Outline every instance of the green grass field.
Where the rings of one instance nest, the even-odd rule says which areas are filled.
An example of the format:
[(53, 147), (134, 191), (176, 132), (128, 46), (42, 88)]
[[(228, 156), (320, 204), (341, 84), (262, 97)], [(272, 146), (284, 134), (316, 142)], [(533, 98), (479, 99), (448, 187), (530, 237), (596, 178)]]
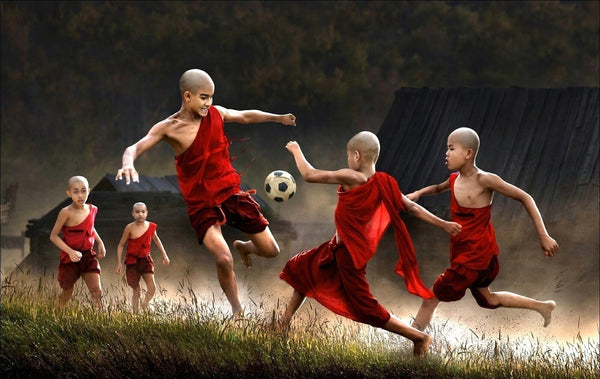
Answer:
[(571, 342), (551, 344), (540, 342), (533, 334), (527, 338), (513, 339), (500, 331), (494, 336), (480, 336), (473, 332), (456, 341), (447, 324), (435, 325), (429, 331), (434, 338), (428, 356), (422, 360), (412, 359), (412, 344), (407, 340), (378, 329), (357, 323), (320, 321), (316, 309), (294, 320), (292, 328), (286, 335), (269, 327), (279, 311), (273, 310), (239, 319), (232, 319), (221, 313), (212, 301), (201, 300), (191, 289), (180, 286), (176, 299), (167, 299), (159, 293), (152, 302), (152, 311), (132, 316), (127, 304), (129, 293), (126, 287), (105, 289), (104, 310), (96, 311), (89, 307), (84, 287), (79, 285), (74, 298), (66, 308), (60, 310), (54, 305), (58, 291), (56, 283), (46, 279), (25, 280), (9, 276), (2, 281), (1, 300), (1, 374), (3, 378), (59, 377), (64, 378), (333, 378), (599, 378), (599, 343), (576, 338)]

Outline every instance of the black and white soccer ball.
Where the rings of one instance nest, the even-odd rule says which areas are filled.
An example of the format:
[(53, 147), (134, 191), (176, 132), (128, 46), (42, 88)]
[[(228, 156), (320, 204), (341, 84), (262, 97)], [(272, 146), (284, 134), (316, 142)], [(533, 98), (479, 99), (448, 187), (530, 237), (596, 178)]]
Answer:
[(284, 202), (293, 197), (296, 191), (296, 183), (294, 177), (289, 172), (281, 170), (277, 170), (270, 173), (265, 179), (264, 186), (267, 196), (271, 199), (277, 202)]

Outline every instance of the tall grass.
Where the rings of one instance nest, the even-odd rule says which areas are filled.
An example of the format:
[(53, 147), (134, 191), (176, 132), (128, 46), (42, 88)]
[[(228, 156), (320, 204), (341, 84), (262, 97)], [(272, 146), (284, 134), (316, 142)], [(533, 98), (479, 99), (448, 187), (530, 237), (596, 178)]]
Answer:
[(293, 328), (285, 334), (271, 327), (280, 310), (276, 305), (273, 310), (249, 315), (242, 319), (229, 318), (213, 300), (199, 298), (184, 280), (179, 283), (176, 296), (168, 298), (164, 290), (160, 290), (152, 303), (152, 311), (132, 316), (126, 301), (129, 292), (124, 284), (105, 289), (104, 310), (94, 311), (88, 303), (85, 287), (79, 286), (71, 303), (63, 309), (54, 306), (58, 290), (53, 281), (42, 278), (38, 280), (10, 276), (2, 280), (1, 301), (1, 375), (5, 378), (48, 377), (155, 378), (233, 378), (244, 377), (267, 378), (385, 378), (406, 377), (429, 378), (599, 378), (599, 343), (576, 338), (573, 342), (551, 345), (539, 341), (534, 335), (520, 339), (513, 339), (499, 331), (497, 336), (479, 336), (474, 331), (457, 339), (449, 324), (436, 324), (430, 332), (434, 338), (428, 357), (422, 360), (412, 359), (412, 345), (406, 340), (381, 330), (339, 319), (323, 322), (315, 308), (294, 319)]

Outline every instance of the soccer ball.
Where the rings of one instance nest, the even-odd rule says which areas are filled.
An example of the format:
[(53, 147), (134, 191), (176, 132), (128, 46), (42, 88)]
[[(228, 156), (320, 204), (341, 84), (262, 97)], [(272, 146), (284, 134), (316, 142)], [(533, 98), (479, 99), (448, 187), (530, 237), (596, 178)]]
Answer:
[(264, 184), (265, 190), (269, 198), (277, 202), (283, 202), (292, 198), (296, 190), (296, 183), (294, 177), (288, 172), (281, 170), (277, 170), (270, 173), (266, 178)]

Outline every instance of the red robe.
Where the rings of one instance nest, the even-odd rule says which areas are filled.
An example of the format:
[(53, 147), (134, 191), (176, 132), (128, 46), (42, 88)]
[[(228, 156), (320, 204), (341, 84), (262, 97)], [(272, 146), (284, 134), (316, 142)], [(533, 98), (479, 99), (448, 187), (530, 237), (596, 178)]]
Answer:
[(469, 269), (478, 270), (483, 270), (487, 269), (493, 256), (498, 254), (498, 246), (496, 241), (494, 229), (491, 222), (491, 214), (492, 204), (481, 208), (467, 208), (459, 205), (454, 195), (454, 183), (459, 173), (455, 172), (450, 175), (449, 179), (451, 194), (451, 220), (462, 225), (461, 232), (457, 235), (450, 238), (450, 258), (451, 266), (462, 265)]
[(232, 167), (229, 151), (230, 142), (224, 133), (224, 123), (217, 109), (212, 105), (208, 111), (208, 115), (202, 119), (198, 132), (192, 144), (188, 149), (176, 157), (176, 168), (179, 185), (187, 207), (187, 211), (189, 215), (193, 214), (202, 209), (215, 207), (234, 194), (240, 192), (240, 174)]
[[(71, 248), (82, 253), (93, 249), (95, 241), (94, 225), (96, 216), (98, 211), (97, 207), (91, 204), (88, 204), (90, 208), (89, 215), (80, 224), (73, 226), (63, 226), (61, 230), (63, 241)], [(73, 263), (70, 257), (66, 252), (61, 251), (60, 261), (64, 264)]]
[(128, 237), (127, 244), (127, 249), (125, 261), (125, 264), (135, 264), (138, 258), (142, 258), (147, 257), (150, 253), (151, 244), (153, 235), (157, 228), (157, 224), (150, 222), (148, 228), (140, 237), (133, 239)]
[(366, 278), (366, 265), (375, 253), (381, 238), (391, 221), (394, 228), (395, 243), (400, 257), (395, 268), (396, 273), (404, 277), (406, 286), (409, 292), (425, 298), (433, 298), (433, 294), (424, 284), (420, 278), (412, 242), (399, 213), (404, 210), (401, 198), (402, 194), (395, 179), (387, 174), (378, 171), (367, 183), (347, 191), (338, 188), (338, 202), (335, 213), (336, 230), (342, 242), (336, 245), (335, 238), (314, 249), (302, 252), (290, 259), (279, 277), (305, 295), (313, 298), (332, 311), (343, 316), (381, 328), (389, 319), (389, 314), (377, 301), (370, 292)]

